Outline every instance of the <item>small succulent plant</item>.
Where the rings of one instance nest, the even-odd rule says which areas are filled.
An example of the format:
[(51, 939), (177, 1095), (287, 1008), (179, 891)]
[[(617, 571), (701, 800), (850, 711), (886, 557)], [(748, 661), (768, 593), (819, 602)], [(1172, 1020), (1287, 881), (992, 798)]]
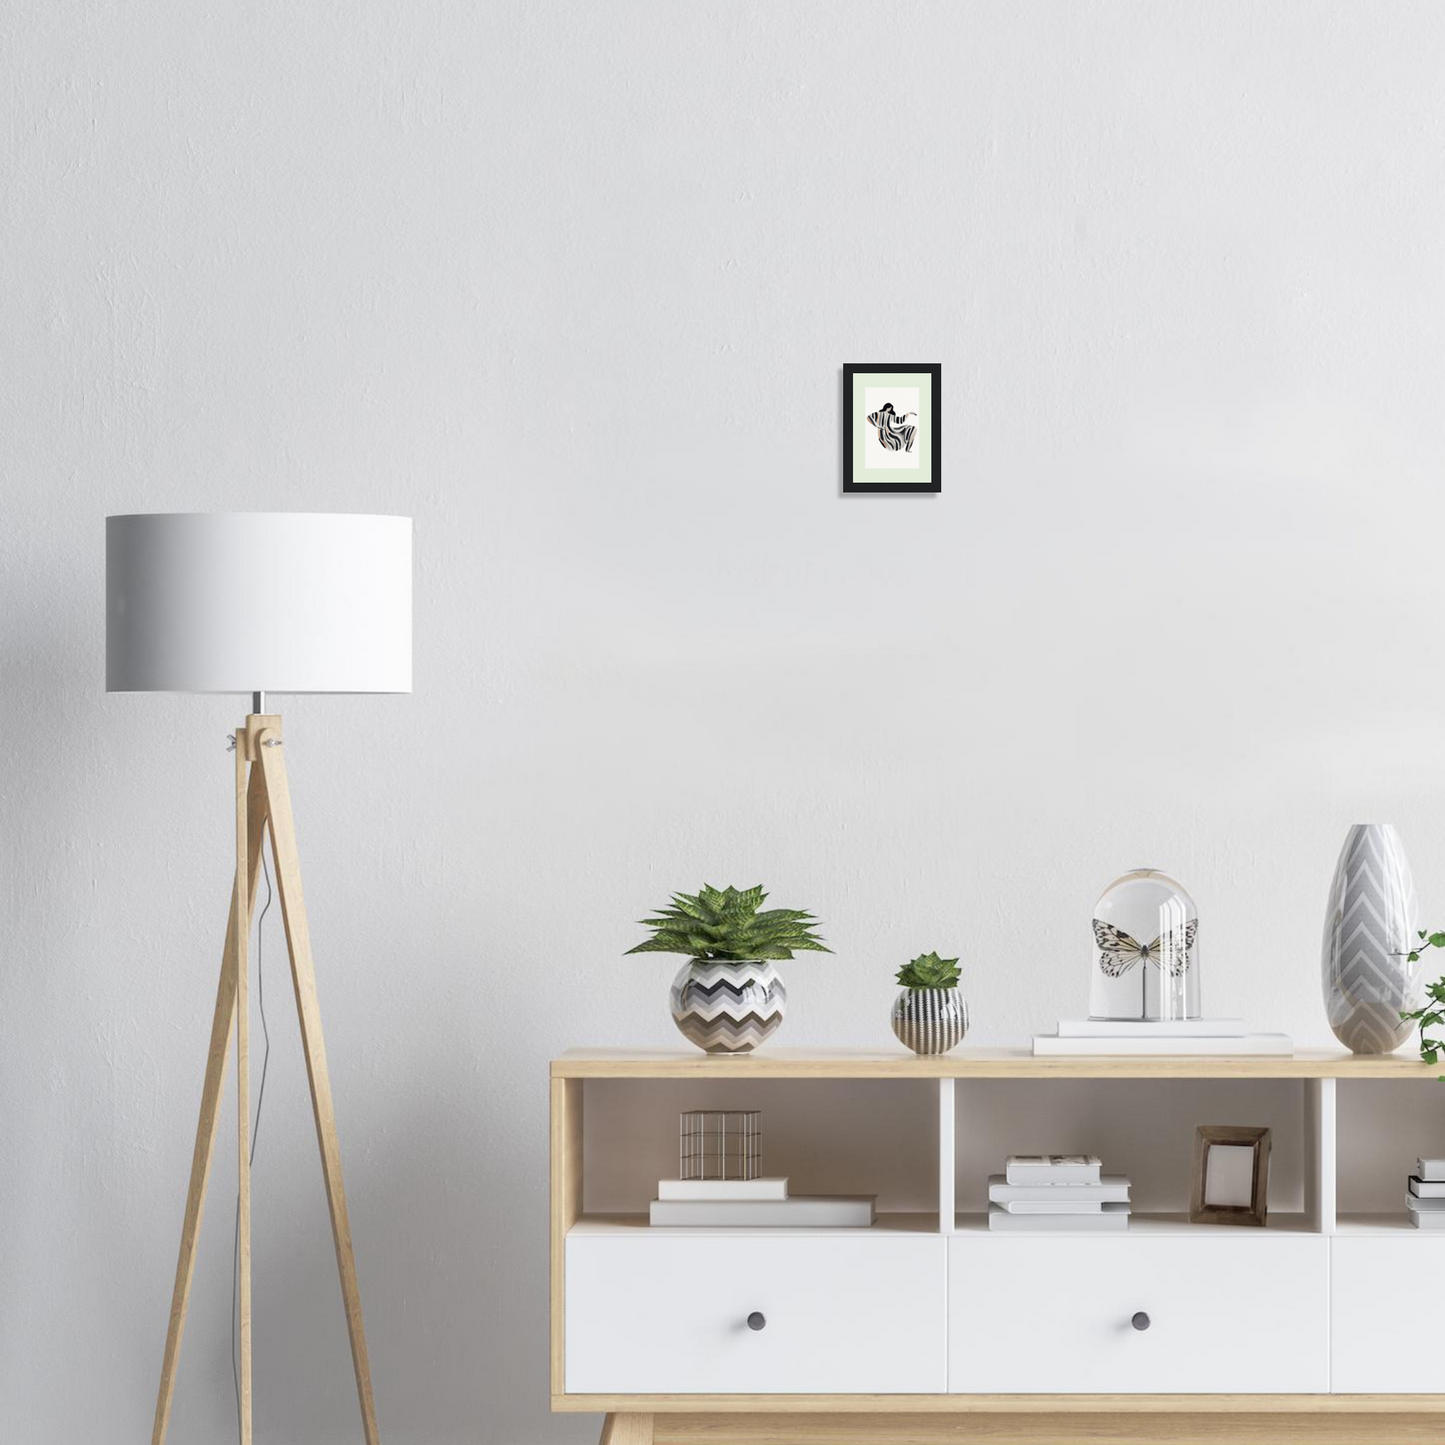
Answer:
[(642, 925), (654, 930), (653, 937), (631, 949), (627, 953), (667, 952), (713, 961), (790, 960), (796, 951), (832, 952), (811, 930), (818, 921), (806, 911), (779, 909), (762, 911), (761, 906), (767, 896), (761, 886), (741, 891), (731, 886), (720, 890), (705, 884), (697, 895), (676, 894), (658, 916), (642, 920)]
[(912, 990), (956, 988), (960, 979), (959, 959), (942, 959), (936, 951), (918, 956), (900, 968), (897, 975), (897, 983)]

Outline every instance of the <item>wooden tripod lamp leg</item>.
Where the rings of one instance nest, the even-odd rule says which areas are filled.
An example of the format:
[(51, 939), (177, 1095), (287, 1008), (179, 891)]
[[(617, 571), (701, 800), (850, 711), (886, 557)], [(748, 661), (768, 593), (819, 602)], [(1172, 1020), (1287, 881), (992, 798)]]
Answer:
[(248, 949), (249, 941), (249, 909), (244, 924), (240, 916), (241, 898), (250, 895), (250, 878), (247, 803), (247, 748), (238, 745), (236, 751), (236, 907), (239, 912), (234, 930), (238, 1101), (238, 1180), (237, 1237), (240, 1445), (252, 1445), (251, 1196), (250, 1140), (249, 1029)]
[(238, 898), (245, 896), (245, 929), (248, 933), (256, 895), (257, 861), (266, 818), (266, 796), (262, 771), (253, 768), (247, 792), (246, 869), (244, 886), (239, 873), (233, 890), (204, 1080), (153, 1429), (152, 1445), (164, 1445), (174, 1392), (175, 1374), (194, 1271), (196, 1246), (219, 1119), (219, 1109), (236, 995), (235, 950), (239, 919)]
[(297, 853), (292, 811), (279, 731), (267, 729), (259, 735), (258, 762), (265, 779), (271, 839), (314, 1112), (366, 1444), (379, 1445), (368, 1358), (334, 1114)]

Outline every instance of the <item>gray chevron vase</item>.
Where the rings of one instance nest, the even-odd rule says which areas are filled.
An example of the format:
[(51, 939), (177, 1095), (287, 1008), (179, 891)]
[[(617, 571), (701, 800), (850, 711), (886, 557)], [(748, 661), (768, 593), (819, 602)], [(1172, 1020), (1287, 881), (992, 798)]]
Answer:
[(692, 959), (680, 970), (673, 983), (670, 995), (672, 1015), (680, 1031), (702, 1050), (715, 1053), (739, 1053), (751, 1051), (775, 1032), (783, 1020), (787, 995), (774, 965), (768, 961), (735, 962)]
[(1384, 1054), (1399, 1048), (1413, 1027), (1399, 1018), (1400, 1013), (1418, 1008), (1423, 997), (1423, 963), (1410, 964), (1406, 957), (1416, 940), (1418, 909), (1411, 872), (1394, 826), (1386, 824), (1354, 824), (1349, 831), (1338, 861), (1330, 891), (1322, 948), (1322, 983), (1329, 1023), (1336, 1037), (1355, 1054)]

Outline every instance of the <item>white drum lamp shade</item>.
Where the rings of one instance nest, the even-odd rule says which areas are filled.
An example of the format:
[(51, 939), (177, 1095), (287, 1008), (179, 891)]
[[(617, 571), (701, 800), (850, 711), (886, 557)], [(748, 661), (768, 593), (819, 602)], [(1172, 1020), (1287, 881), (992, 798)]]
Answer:
[(159, 513), (107, 517), (107, 692), (271, 693), (406, 693), (412, 691), (411, 518), (391, 516), (299, 513)]

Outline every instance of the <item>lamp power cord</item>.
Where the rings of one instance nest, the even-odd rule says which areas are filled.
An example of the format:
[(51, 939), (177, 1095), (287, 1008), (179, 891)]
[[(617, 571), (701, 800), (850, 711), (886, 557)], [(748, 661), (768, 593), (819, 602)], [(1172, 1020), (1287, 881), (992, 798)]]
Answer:
[[(270, 1049), (270, 1041), (264, 1005), (264, 922), (273, 900), (272, 884), (266, 860), (266, 840), (263, 832), (260, 857), (266, 888), (266, 900), (257, 923), (256, 948), (256, 968), (259, 1014), (264, 1041), (259, 1084), (250, 1141), (249, 1162), (254, 1163), (266, 1083)], [(239, 1246), (239, 1216), (240, 1196), (237, 1190), (233, 1250), (233, 1288), (231, 1310), (231, 1354), (239, 1433), (241, 1409), (237, 1334), (238, 1320)], [(238, 1007), (248, 1007), (248, 1000), (237, 999)]]

